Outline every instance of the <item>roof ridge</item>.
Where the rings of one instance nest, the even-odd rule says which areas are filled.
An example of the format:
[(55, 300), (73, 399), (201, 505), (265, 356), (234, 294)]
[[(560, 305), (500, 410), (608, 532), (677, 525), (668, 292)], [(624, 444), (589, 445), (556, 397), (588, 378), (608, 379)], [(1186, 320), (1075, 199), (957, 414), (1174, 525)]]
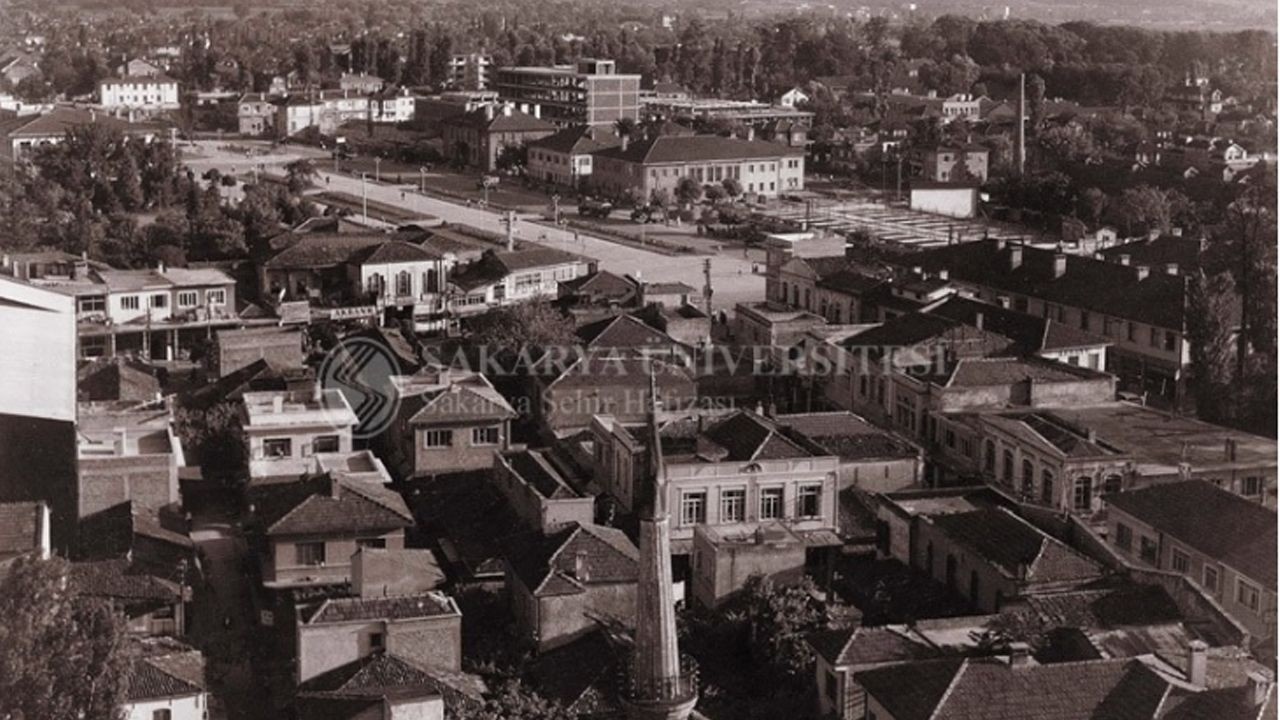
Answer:
[[(275, 528), (317, 496), (317, 493), (313, 492), (307, 495), (267, 527), (268, 532)], [(308, 478), (298, 481), (301, 482), (310, 483), (314, 478)]]
[(970, 662), (968, 658), (964, 658), (956, 670), (947, 687), (928, 716), (929, 720), (934, 720), (939, 714), (968, 668)]
[(351, 490), (364, 499), (402, 518), (413, 521), (412, 512), (404, 513), (397, 509), (390, 506), (384, 501), (368, 491), (368, 487), (373, 487), (372, 483), (347, 477), (338, 477), (333, 480), (339, 483), (343, 488)]
[[(583, 525), (579, 523), (575, 523), (575, 527), (559, 544), (547, 559), (547, 571), (536, 587), (531, 590), (532, 594), (536, 595), (546, 584), (549, 579), (558, 574), (564, 575), (555, 566), (556, 561), (564, 550), (573, 539), (583, 529)], [(575, 583), (580, 587), (583, 587), (573, 578), (565, 575), (565, 579)]]

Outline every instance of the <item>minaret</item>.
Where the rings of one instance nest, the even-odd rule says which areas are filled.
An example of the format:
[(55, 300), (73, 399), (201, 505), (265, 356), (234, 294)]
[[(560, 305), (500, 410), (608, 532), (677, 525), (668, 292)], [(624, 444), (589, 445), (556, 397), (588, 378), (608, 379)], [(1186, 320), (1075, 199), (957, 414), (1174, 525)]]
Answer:
[(658, 429), (656, 380), (651, 372), (649, 427), (651, 481), (646, 496), (640, 498), (639, 550), (640, 560), (635, 639), (630, 674), (625, 683), (624, 694), (629, 720), (687, 720), (697, 701), (697, 674), (691, 659), (681, 657), (678, 649), (670, 553), (670, 521), (666, 505), (666, 478)]

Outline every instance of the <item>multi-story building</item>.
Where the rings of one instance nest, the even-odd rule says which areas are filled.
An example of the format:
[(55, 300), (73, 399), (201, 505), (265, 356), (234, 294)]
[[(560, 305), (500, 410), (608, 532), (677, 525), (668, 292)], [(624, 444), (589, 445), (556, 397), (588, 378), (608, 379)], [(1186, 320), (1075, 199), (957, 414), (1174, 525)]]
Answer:
[(791, 107), (749, 100), (734, 100), (714, 98), (668, 97), (657, 95), (643, 99), (643, 115), (690, 123), (699, 121), (720, 120), (744, 124), (761, 129), (770, 124), (780, 122), (793, 122), (805, 127), (812, 122), (813, 113)]
[(180, 109), (179, 86), (178, 81), (163, 75), (148, 75), (101, 79), (98, 84), (98, 100), (100, 105), (109, 112), (146, 113), (174, 110)]
[(239, 326), (241, 322), (235, 310), (235, 280), (222, 271), (215, 269), (166, 268), (162, 263), (155, 269), (118, 270), (74, 256), (41, 254), (33, 255), (9, 255), (0, 271), (22, 280), (75, 298), (78, 324), (79, 352), (82, 357), (113, 356), (118, 352), (131, 351), (151, 359), (172, 360), (180, 358), (184, 347), (191, 348), (213, 328)]
[(301, 480), (251, 485), (246, 494), (254, 516), (255, 536), (263, 584), (268, 588), (342, 584), (353, 580), (352, 557), (361, 547), (394, 549), (404, 549), (404, 530), (414, 524), (413, 516), (399, 494), (380, 483), (349, 477), (341, 471), (329, 471)]
[(274, 131), (277, 111), (275, 99), (269, 93), (246, 93), (240, 97), (237, 107), (238, 130), (241, 135), (258, 136), (265, 135)]
[(1258, 640), (1274, 640), (1276, 628), (1276, 549), (1277, 513), (1196, 479), (1105, 496), (1108, 544), (1133, 564), (1180, 573), (1212, 596)]
[(484, 53), (469, 53), (467, 54), (455, 54), (450, 57), (447, 69), (447, 83), (450, 87), (465, 90), (483, 90), (488, 88), (493, 62), (492, 56)]
[(639, 92), (641, 76), (637, 74), (619, 74), (614, 60), (582, 59), (575, 66), (529, 67), (507, 67), (498, 69), (493, 85), (503, 100), (536, 104), (542, 106), (546, 119), (561, 127), (586, 124), (609, 126), (621, 119), (639, 120)]
[(89, 404), (80, 404), (78, 424), (78, 479), (76, 497), (77, 517), (84, 517), (127, 501), (153, 510), (179, 502), (178, 468), (186, 464), (182, 446), (172, 426), (172, 415), (167, 407), (150, 410), (123, 410), (110, 405)]
[(286, 138), (313, 126), (324, 135), (333, 135), (344, 123), (368, 120), (372, 108), (368, 92), (349, 90), (329, 90), (287, 96), (276, 101), (276, 115), (274, 125), (277, 137)]
[(504, 152), (517, 150), (553, 134), (556, 126), (541, 118), (541, 110), (534, 106), (528, 114), (509, 103), (496, 106), (489, 104), (466, 113), (447, 118), (442, 124), (442, 137), (446, 156), (468, 165), (488, 171), (496, 169)]
[(922, 167), (922, 177), (928, 180), (939, 182), (961, 181), (962, 180), (984, 182), (988, 179), (988, 168), (989, 150), (983, 146), (971, 143), (958, 145), (941, 145), (923, 150), (920, 154), (920, 160)]
[(368, 98), (370, 121), (377, 123), (398, 123), (410, 121), (415, 117), (416, 99), (407, 88), (392, 89), (388, 89), (370, 94)]
[(583, 256), (552, 248), (534, 248), (530, 249), (499, 252), (488, 251), (479, 259), (457, 269), (450, 279), (451, 285), (460, 291), (460, 296), (452, 299), (455, 311), (461, 313), (481, 312), (490, 308), (538, 298), (555, 298), (559, 294), (559, 282), (576, 279), (595, 270), (595, 262)]
[(501, 394), (497, 392), (483, 375), (472, 373), (463, 374), (446, 369), (428, 368), (415, 375), (398, 377), (396, 382), (400, 403), (396, 420), (385, 436), (389, 441), (389, 451), (397, 456), (395, 462), (405, 476), (425, 476), (483, 469), (493, 467), (496, 453), (507, 451), (511, 443), (510, 424), (518, 415)]
[(1044, 316), (1107, 338), (1112, 343), (1108, 350), (1107, 368), (1119, 378), (1120, 388), (1175, 403), (1186, 395), (1185, 382), (1192, 352), (1186, 334), (1187, 280), (1174, 269), (1160, 272), (1143, 265), (1125, 265), (1036, 248), (998, 238), (928, 249), (911, 256), (909, 263), (931, 273), (947, 271), (951, 282), (985, 301), (1008, 306), (1017, 311)]
[(343, 91), (365, 94), (376, 93), (383, 90), (385, 83), (382, 78), (361, 72), (362, 73), (343, 73), (339, 81), (339, 89)]
[(617, 197), (639, 195), (647, 199), (658, 193), (665, 193), (669, 199), (682, 179), (691, 178), (701, 185), (719, 184), (728, 179), (736, 180), (747, 194), (769, 197), (804, 189), (804, 150), (764, 141), (749, 141), (700, 134), (696, 136), (660, 136), (637, 142), (623, 141), (619, 146), (594, 153), (591, 188), (602, 194)]
[(592, 169), (592, 153), (622, 144), (620, 139), (609, 129), (593, 126), (569, 127), (550, 136), (528, 143), (527, 175), (536, 181), (576, 190), (583, 190), (589, 181)]
[(314, 391), (251, 392), (243, 394), (242, 429), (244, 434), (251, 478), (282, 476), (298, 476), (313, 469), (314, 455), (321, 453), (349, 453), (352, 449), (352, 433), (359, 421), (344, 395), (335, 389), (321, 390), (318, 385)]
[[(692, 551), (695, 526), (704, 525), (747, 532), (780, 523), (803, 538), (809, 549), (839, 544), (835, 536), (840, 459), (776, 422), (750, 412), (742, 411), (724, 417), (678, 416), (660, 422), (659, 429), (665, 466), (667, 495), (665, 505), (672, 510), (672, 554), (685, 555)], [(649, 476), (651, 438), (646, 437), (646, 428), (603, 415), (595, 417), (590, 428), (594, 443), (595, 477), (607, 493), (629, 511), (637, 501), (637, 483)]]

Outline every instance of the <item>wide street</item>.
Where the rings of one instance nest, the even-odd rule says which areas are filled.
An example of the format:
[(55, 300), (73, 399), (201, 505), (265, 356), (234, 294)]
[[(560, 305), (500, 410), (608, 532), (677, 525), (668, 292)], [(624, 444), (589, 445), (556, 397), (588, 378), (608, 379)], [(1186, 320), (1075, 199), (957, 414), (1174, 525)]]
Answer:
[[(460, 223), (498, 233), (506, 232), (502, 215), (496, 212), (419, 194), (413, 185), (379, 184), (329, 172), (323, 159), (328, 156), (314, 149), (292, 146), (278, 149), (270, 154), (249, 156), (220, 149), (217, 141), (196, 142), (200, 156), (188, 158), (187, 163), (199, 173), (210, 167), (241, 172), (260, 166), (281, 174), (283, 165), (302, 156), (315, 160), (320, 173), (317, 183), (321, 189), (346, 192), (358, 197), (366, 190), (369, 199), (397, 206), (410, 211), (434, 215), (449, 223)], [(703, 256), (691, 255), (670, 256), (619, 244), (574, 231), (518, 220), (515, 231), (517, 238), (583, 254), (598, 259), (601, 268), (620, 274), (638, 274), (646, 281), (681, 281), (701, 292), (703, 285)], [(737, 303), (764, 299), (764, 275), (752, 273), (752, 261), (735, 251), (710, 257), (714, 310), (730, 310)], [(236, 147), (266, 147), (265, 143), (237, 141)], [(753, 258), (762, 269), (763, 263), (759, 253), (753, 253)]]

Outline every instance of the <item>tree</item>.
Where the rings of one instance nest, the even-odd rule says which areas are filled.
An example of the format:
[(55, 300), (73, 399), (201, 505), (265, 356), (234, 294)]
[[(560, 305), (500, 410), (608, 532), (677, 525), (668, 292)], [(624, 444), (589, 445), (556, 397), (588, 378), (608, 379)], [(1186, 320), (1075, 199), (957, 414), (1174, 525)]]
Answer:
[(501, 146), (495, 161), (495, 167), (500, 170), (509, 171), (517, 171), (523, 168), (527, 165), (528, 152), (527, 146), (523, 143), (518, 144), (508, 144)]
[(451, 717), (455, 720), (574, 720), (577, 715), (557, 703), (543, 698), (515, 679), (505, 681), (479, 705), (464, 706), (453, 708)]
[(637, 130), (637, 125), (635, 120), (629, 117), (623, 117), (615, 121), (614, 125), (614, 129), (619, 137), (628, 138), (633, 138)]
[(712, 185), (705, 186), (704, 192), (705, 198), (713, 204), (717, 204), (726, 198), (728, 194), (723, 185)]
[(124, 647), (123, 621), (107, 603), (76, 597), (68, 582), (69, 564), (62, 559), (38, 560), (26, 558), (16, 561), (0, 583), (0, 612), (6, 621), (0, 624), (0, 717), (51, 720), (109, 719), (121, 717), (120, 707), (125, 698), (128, 667)]
[(736, 199), (742, 195), (743, 189), (740, 181), (735, 178), (726, 178), (722, 181), (722, 185), (730, 199)]
[(1169, 228), (1171, 219), (1171, 210), (1168, 198), (1165, 192), (1147, 185), (1141, 185), (1136, 187), (1126, 189), (1112, 206), (1117, 222), (1124, 230), (1127, 235), (1144, 234), (1152, 230), (1163, 232)]
[(1209, 278), (1202, 273), (1191, 285), (1188, 301), (1187, 322), (1187, 338), (1190, 345), (1194, 396), (1199, 417), (1211, 422), (1226, 423), (1235, 419), (1238, 393), (1234, 379), (1232, 338), (1235, 319), (1236, 287), (1229, 273), (1224, 272)]
[(247, 462), (238, 410), (233, 403), (220, 403), (207, 408), (187, 407), (179, 408), (175, 417), (176, 431), (188, 452), (197, 460), (206, 478), (232, 485), (244, 477)]
[(703, 190), (702, 185), (690, 176), (684, 176), (679, 181), (675, 189), (675, 194), (676, 198), (681, 205), (686, 207), (698, 201), (703, 196)]
[(1095, 187), (1090, 187), (1080, 194), (1077, 211), (1080, 217), (1085, 220), (1092, 226), (1097, 226), (1100, 222), (1108, 203), (1107, 195)]
[(752, 576), (745, 584), (742, 593), (744, 598), (746, 615), (750, 628), (750, 644), (751, 654), (760, 667), (772, 676), (795, 682), (802, 682), (811, 675), (814, 658), (806, 637), (808, 633), (828, 626), (832, 620), (826, 607), (815, 598), (812, 582), (806, 577), (800, 585), (778, 586), (760, 576)]
[(517, 353), (526, 347), (535, 349), (572, 345), (575, 339), (573, 322), (547, 301), (533, 301), (495, 309), (476, 318), (471, 325), (474, 344), (495, 351), (508, 351)]
[(286, 184), (292, 194), (300, 194), (312, 186), (312, 182), (319, 173), (310, 159), (301, 158), (285, 165), (286, 179)]

